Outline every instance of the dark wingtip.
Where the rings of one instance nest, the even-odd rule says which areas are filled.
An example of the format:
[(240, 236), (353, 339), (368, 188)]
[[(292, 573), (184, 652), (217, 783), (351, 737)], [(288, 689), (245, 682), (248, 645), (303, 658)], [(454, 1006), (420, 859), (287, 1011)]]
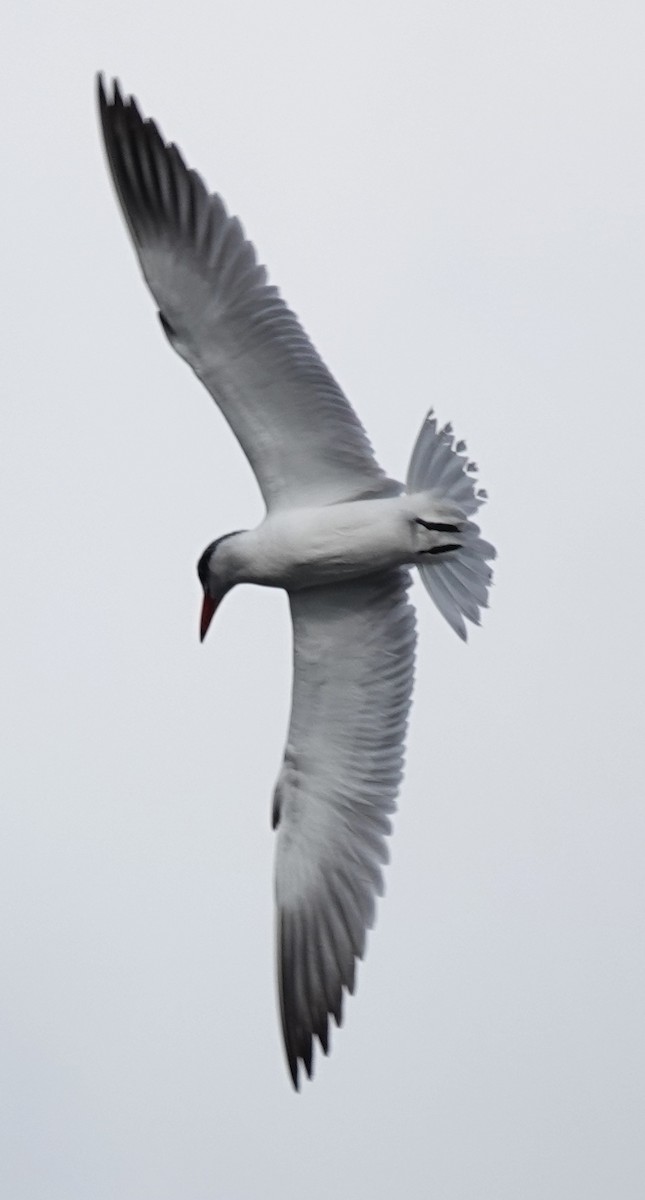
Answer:
[(103, 115), (111, 108), (122, 109), (128, 106), (133, 102), (131, 97), (124, 98), (120, 82), (118, 77), (109, 78), (103, 70), (96, 72), (95, 78), (97, 97), (100, 111)]
[(289, 1070), (294, 1090), (299, 1093), (300, 1091), (300, 1084), (298, 1066), (299, 1061), (297, 1056), (293, 1057), (289, 1055), (288, 1062)]
[(95, 76), (98, 99), (104, 104), (108, 106), (111, 102), (110, 95), (111, 90), (113, 94), (119, 92), (119, 84), (117, 78), (111, 78), (102, 70), (98, 70)]
[(109, 107), (108, 86), (105, 75), (103, 71), (98, 71), (95, 76), (97, 105), (98, 109), (99, 119), (104, 130), (105, 128), (107, 108)]

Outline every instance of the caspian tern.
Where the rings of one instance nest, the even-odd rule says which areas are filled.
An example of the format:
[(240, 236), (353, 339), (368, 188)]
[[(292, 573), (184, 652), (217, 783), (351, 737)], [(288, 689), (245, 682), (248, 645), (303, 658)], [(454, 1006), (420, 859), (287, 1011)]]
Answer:
[(236, 435), (256, 475), (268, 514), (256, 530), (232, 532), (211, 543), (199, 560), (198, 573), (203, 588), (202, 639), (223, 596), (239, 581), (286, 589), (293, 622), (293, 695), (287, 743), (273, 802), (273, 825), (277, 830), (276, 874), (278, 986), (285, 1049), (293, 1084), (298, 1088), (300, 1061), (311, 1078), (314, 1036), (328, 1053), (330, 1015), (341, 1025), (344, 990), (354, 991), (356, 958), (361, 958), (383, 886), (382, 867), (388, 857), (386, 841), (402, 775), (404, 741), (412, 687), (416, 636), (414, 611), (407, 598), (411, 566), (416, 566), (436, 606), (459, 636), (466, 639), (465, 618), (476, 624), (487, 601), (494, 550), (471, 519), (487, 495), (473, 480), (477, 469), (447, 426), (439, 428), (432, 412), (425, 419), (414, 448), (405, 487), (384, 475), (354, 411), (258, 261), (240, 226), (181, 156), (115, 81), (111, 89), (98, 77), (98, 101), (109, 168), (138, 258), (168, 340), (208, 389)]

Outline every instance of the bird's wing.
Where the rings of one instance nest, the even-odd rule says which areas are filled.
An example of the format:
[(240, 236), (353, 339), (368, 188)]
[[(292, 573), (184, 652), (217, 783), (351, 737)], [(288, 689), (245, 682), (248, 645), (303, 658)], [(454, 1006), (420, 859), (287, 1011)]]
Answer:
[(382, 864), (388, 860), (386, 841), (403, 767), (403, 746), (413, 680), (416, 618), (405, 594), (409, 585), (408, 571), (396, 570), (345, 583), (303, 590), (290, 596), (294, 635), (294, 677), (291, 719), (284, 762), (275, 792), (274, 822), (278, 827), (276, 874), (278, 980), (284, 1041), (290, 1070), (296, 1088), (300, 1059), (311, 1077), (314, 1035), (327, 1053), (329, 1015), (341, 1022), (343, 989), (353, 992), (355, 960), (363, 955), (366, 931), (373, 923), (376, 896), (382, 892)]
[(379, 467), (361, 423), (294, 316), (268, 279), (237, 219), (228, 216), (219, 195), (210, 195), (198, 174), (187, 168), (175, 144), (165, 144), (155, 124), (141, 115), (133, 98), (122, 96), (116, 81), (111, 96), (98, 78), (99, 109), (110, 170), (145, 278), (159, 307), (160, 320), (171, 343), (207, 387), (232, 428), (250, 462), (268, 508), (324, 504), (365, 495), (393, 494), (398, 489)]

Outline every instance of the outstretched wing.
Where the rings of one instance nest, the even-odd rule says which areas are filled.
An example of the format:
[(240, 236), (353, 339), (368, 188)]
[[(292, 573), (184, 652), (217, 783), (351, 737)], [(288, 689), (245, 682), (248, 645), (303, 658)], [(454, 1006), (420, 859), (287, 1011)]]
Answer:
[(363, 427), (297, 321), (268, 279), (237, 219), (228, 216), (220, 197), (209, 194), (199, 175), (187, 168), (175, 144), (165, 144), (155, 124), (142, 117), (133, 98), (122, 98), (117, 82), (110, 97), (98, 78), (99, 107), (108, 160), (114, 183), (146, 281), (159, 307), (161, 322), (172, 345), (202, 380), (230, 424), (250, 462), (268, 508), (324, 504), (364, 495), (391, 494), (399, 490), (378, 466)]
[(330, 1015), (341, 1023), (343, 990), (354, 991), (355, 959), (363, 956), (366, 931), (374, 923), (375, 897), (382, 893), (382, 864), (388, 860), (386, 841), (403, 767), (403, 747), (413, 680), (416, 618), (406, 594), (409, 583), (408, 571), (398, 570), (347, 583), (304, 590), (290, 596), (294, 635), (294, 676), (291, 718), (284, 763), (275, 793), (274, 824), (278, 825), (276, 873), (278, 980), (285, 1049), (294, 1085), (298, 1086), (299, 1059), (311, 1077), (314, 1035), (327, 1053)]

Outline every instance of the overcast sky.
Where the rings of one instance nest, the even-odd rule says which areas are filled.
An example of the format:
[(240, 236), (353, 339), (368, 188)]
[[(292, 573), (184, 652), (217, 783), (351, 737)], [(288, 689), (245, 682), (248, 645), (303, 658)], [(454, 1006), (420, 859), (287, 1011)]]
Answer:
[[(2, 466), (2, 647), (0, 909), (0, 1192), (10, 1200), (578, 1200), (640, 1200), (645, 1190), (643, 677), (644, 247), (644, 8), (617, 0), (388, 0), (116, 2), (8, 0), (2, 44), (3, 237)], [(299, 1097), (292, 1092), (283, 1059), (274, 990), (271, 795), (281, 759), (290, 698), (290, 632), (285, 597), (247, 588), (228, 597), (204, 647), (199, 647), (197, 557), (215, 535), (259, 521), (263, 506), (248, 465), (211, 400), (166, 343), (130, 248), (103, 161), (94, 108), (93, 73), (116, 73), (236, 214), (367, 426), (385, 468), (401, 477), (424, 412), (432, 404), (467, 442), (491, 498), (482, 525), (500, 551), (492, 608), (464, 648), (415, 583), (421, 629), (416, 690), (386, 893), (344, 1027)]]

